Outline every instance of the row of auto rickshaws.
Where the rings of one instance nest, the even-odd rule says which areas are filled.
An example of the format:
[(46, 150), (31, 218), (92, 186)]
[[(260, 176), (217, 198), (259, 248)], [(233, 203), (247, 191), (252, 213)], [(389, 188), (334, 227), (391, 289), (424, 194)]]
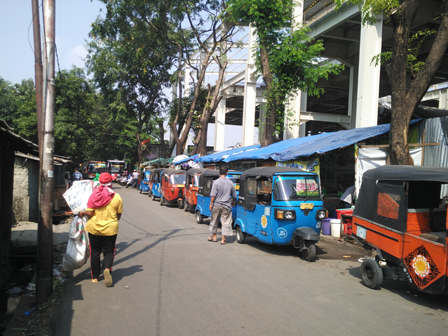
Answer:
[[(352, 237), (367, 250), (374, 250), (375, 257), (365, 258), (361, 265), (361, 277), (364, 285), (371, 288), (379, 288), (385, 279), (406, 281), (413, 289), (433, 294), (448, 293), (446, 286), (448, 274), (447, 211), (448, 195), (448, 168), (405, 166), (384, 166), (364, 172), (363, 178), (352, 220)], [(258, 167), (241, 172), (229, 171), (227, 177), (233, 181), (238, 196), (237, 204), (232, 210), (237, 243), (244, 243), (247, 236), (256, 237), (260, 242), (279, 245), (292, 244), (306, 261), (313, 261), (316, 255), (316, 244), (319, 240), (322, 220), (328, 216), (324, 205), (318, 175), (295, 168), (281, 167)], [(195, 213), (197, 223), (201, 224), (204, 218), (212, 216), (209, 210), (211, 188), (214, 180), (220, 177), (217, 170), (192, 168), (186, 171), (173, 169), (153, 169), (146, 172), (145, 178), (148, 194), (154, 200), (159, 199), (161, 204), (173, 204), (186, 211)]]

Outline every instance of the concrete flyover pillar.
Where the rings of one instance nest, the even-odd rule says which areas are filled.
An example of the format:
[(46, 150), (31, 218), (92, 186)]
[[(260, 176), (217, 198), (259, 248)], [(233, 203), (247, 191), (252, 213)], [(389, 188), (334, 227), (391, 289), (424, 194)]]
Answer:
[(217, 108), (215, 112), (215, 126), (214, 147), (214, 151), (224, 150), (225, 128), (226, 105), (226, 100), (224, 96), (219, 103)]
[(248, 57), (246, 66), (245, 75), (244, 94), (243, 115), (243, 119), (242, 146), (249, 146), (254, 144), (254, 137), (255, 131), (254, 127), (255, 123), (256, 95), (256, 88), (255, 65), (255, 60), (253, 56), (252, 48), (255, 42), (255, 28), (250, 25), (249, 30)]
[(359, 64), (357, 94), (356, 119), (356, 128), (373, 126), (377, 125), (380, 72), (380, 65), (376, 66), (372, 61), (373, 57), (381, 53), (383, 19), (382, 15), (378, 15), (375, 24), (366, 24), (361, 26)]
[[(300, 137), (300, 114), (301, 110), (306, 112), (306, 99), (307, 93), (300, 91), (290, 98), (287, 105), (285, 110), (284, 129), (283, 136), (284, 140), (296, 138)], [(304, 0), (294, 0), (293, 14), (292, 25), (292, 29), (294, 30), (302, 26), (303, 20)], [(305, 107), (304, 109), (301, 102), (303, 98), (305, 101)]]

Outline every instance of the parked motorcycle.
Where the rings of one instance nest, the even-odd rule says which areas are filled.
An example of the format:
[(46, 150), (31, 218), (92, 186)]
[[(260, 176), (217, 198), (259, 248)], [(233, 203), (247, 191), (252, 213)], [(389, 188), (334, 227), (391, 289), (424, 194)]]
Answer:
[(127, 188), (131, 186), (132, 186), (133, 179), (134, 178), (130, 177), (127, 179), (126, 188)]

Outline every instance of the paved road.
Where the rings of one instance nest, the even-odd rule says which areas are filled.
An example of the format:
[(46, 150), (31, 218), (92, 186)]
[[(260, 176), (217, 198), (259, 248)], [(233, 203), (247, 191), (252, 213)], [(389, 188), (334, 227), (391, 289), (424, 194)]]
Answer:
[(346, 251), (334, 251), (334, 247), (319, 242), (318, 260), (311, 264), (297, 257), (292, 248), (261, 244), (251, 237), (245, 245), (237, 244), (233, 236), (225, 246), (206, 241), (209, 226), (196, 224), (194, 216), (176, 208), (163, 206), (136, 191), (117, 187), (124, 200), (124, 212), (120, 225), (113, 276), (115, 283), (113, 287), (106, 288), (103, 281), (91, 283), (88, 265), (77, 271), (67, 283), (56, 335), (158, 335), (394, 335), (446, 335), (448, 330), (448, 300), (446, 296), (432, 296), (412, 291), (399, 282), (385, 282), (380, 290), (369, 290), (360, 283), (359, 266), (355, 259), (342, 258)]

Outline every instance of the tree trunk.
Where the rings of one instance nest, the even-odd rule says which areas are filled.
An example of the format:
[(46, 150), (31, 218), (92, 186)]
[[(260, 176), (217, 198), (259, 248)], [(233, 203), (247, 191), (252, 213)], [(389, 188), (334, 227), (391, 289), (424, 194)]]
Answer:
[(166, 157), (165, 148), (165, 144), (164, 135), (165, 133), (163, 125), (163, 120), (160, 120), (158, 124), (159, 128), (160, 146), (160, 156), (165, 158)]
[(402, 3), (394, 15), (390, 16), (394, 29), (394, 42), (392, 52), (392, 60), (390, 65), (387, 70), (392, 90), (391, 94), (392, 98), (392, 108), (389, 152), (388, 163), (392, 165), (413, 165), (413, 161), (409, 153), (408, 138), (409, 123), (415, 109), (428, 89), (435, 76), (437, 69), (439, 68), (448, 45), (448, 1), (446, 4), (444, 13), (436, 36), (426, 60), (425, 64), (416, 77), (409, 82), (407, 75), (406, 65), (408, 53), (408, 43), (410, 35), (412, 23), (420, 6), (421, 0), (409, 0)]
[(137, 143), (138, 154), (138, 158), (139, 162), (143, 162), (143, 152), (141, 143), (140, 134), (140, 130), (139, 130), (136, 135)]
[(264, 127), (261, 143), (261, 147), (265, 147), (275, 142), (274, 131), (275, 133), (276, 115), (275, 116), (276, 108), (276, 100), (273, 93), (273, 76), (270, 68), (268, 54), (268, 49), (267, 40), (260, 38), (260, 61), (262, 70), (262, 74), (264, 81), (266, 85), (267, 93), (267, 110), (266, 121)]

